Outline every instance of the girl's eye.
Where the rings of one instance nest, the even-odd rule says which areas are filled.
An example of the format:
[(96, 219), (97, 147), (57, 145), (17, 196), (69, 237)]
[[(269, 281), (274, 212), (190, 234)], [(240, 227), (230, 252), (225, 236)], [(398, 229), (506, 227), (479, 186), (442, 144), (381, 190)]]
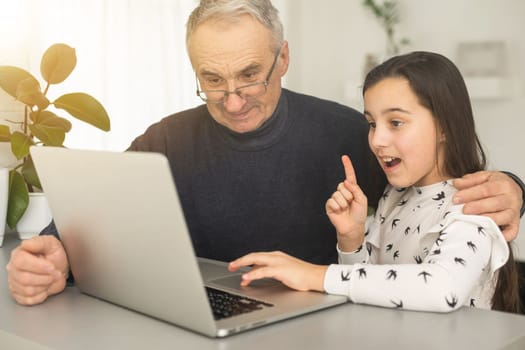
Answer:
[(403, 122), (401, 121), (396, 120), (392, 120), (391, 123), (391, 125), (395, 127), (399, 127), (403, 125)]

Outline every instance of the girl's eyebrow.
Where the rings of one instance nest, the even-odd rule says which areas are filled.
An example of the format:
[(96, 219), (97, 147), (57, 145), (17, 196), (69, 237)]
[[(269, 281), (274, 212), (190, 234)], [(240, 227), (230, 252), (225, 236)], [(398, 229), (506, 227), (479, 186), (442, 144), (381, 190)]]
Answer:
[[(383, 115), (396, 112), (409, 115), (413, 114), (409, 111), (399, 107), (392, 107), (390, 108), (389, 108), (382, 110), (380, 114)], [(364, 116), (367, 117), (373, 118), (373, 117), (372, 113), (365, 109), (363, 112)]]
[(398, 112), (406, 114), (411, 114), (411, 112), (402, 108), (398, 107), (391, 107), (393, 108), (388, 108), (382, 111), (382, 114), (390, 113), (394, 112)]

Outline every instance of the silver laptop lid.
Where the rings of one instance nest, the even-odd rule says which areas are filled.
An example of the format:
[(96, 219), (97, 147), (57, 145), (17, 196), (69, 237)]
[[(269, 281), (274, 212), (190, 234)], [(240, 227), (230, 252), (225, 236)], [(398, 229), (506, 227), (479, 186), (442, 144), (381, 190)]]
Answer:
[[(212, 336), (216, 335), (216, 329), (176, 191), (167, 159), (162, 154), (130, 152), (123, 153), (77, 150), (48, 147), (31, 147), (31, 154), (52, 211), (54, 219), (69, 257), (71, 269), (80, 290), (85, 293), (194, 330)], [(144, 243), (137, 250), (137, 239)]]

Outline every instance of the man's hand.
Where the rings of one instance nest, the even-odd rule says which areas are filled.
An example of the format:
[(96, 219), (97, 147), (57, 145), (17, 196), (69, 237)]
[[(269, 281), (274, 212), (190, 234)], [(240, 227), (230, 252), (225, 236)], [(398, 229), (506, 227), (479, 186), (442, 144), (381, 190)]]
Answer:
[(48, 296), (59, 293), (65, 288), (67, 276), (69, 269), (66, 253), (60, 241), (53, 236), (37, 236), (23, 242), (16, 248), (12, 251), (10, 260), (7, 265), (8, 279), (8, 285), (14, 299), (19, 303), (25, 305), (32, 305), (40, 303), (47, 299)]
[(521, 189), (513, 179), (501, 172), (485, 171), (480, 171), (475, 173), (466, 175), (459, 179), (454, 180), (454, 185), (458, 190), (453, 199), (454, 204), (465, 204), (463, 210), (464, 214), (480, 215), (484, 215), (492, 218), (501, 229), (506, 240), (511, 241), (517, 237), (520, 220), (520, 210), (523, 202)]

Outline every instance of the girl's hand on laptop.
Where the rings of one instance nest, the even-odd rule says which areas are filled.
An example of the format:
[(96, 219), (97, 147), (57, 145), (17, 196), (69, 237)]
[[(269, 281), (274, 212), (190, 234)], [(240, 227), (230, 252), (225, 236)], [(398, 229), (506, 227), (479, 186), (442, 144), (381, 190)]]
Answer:
[(6, 267), (8, 274), (8, 285), (13, 297), (19, 304), (26, 305), (32, 305), (40, 303), (47, 299), (48, 296), (59, 293), (65, 288), (67, 276), (69, 269), (66, 253), (60, 241), (53, 236), (37, 236), (23, 242), (16, 248), (12, 252), (10, 260)]
[(324, 291), (324, 277), (328, 266), (314, 265), (290, 256), (281, 252), (277, 251), (273, 252), (252, 253), (244, 256), (231, 262), (228, 267), (230, 271), (237, 271), (240, 267), (252, 266), (252, 269), (242, 275), (242, 279), (241, 286), (248, 286), (252, 281), (264, 278), (273, 278), (278, 280), (290, 288), (302, 291), (314, 290), (315, 291)]

